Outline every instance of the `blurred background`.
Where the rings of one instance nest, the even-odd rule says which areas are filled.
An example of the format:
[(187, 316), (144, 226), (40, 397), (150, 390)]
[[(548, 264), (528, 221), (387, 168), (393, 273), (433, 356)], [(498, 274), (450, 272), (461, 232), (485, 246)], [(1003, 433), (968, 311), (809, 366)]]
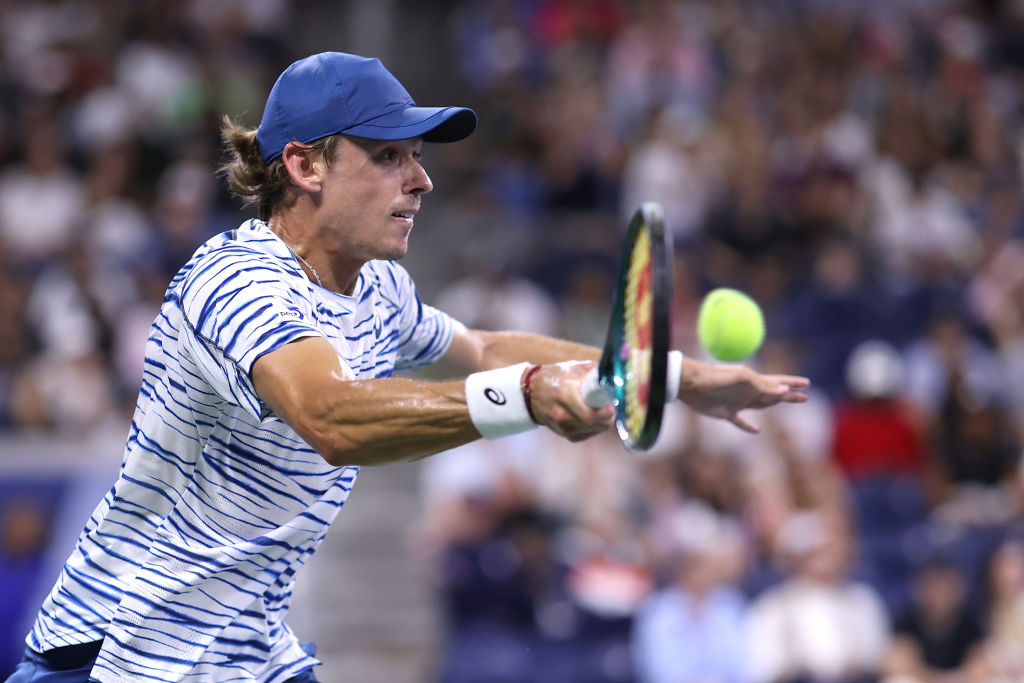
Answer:
[(272, 82), (289, 62), (319, 50), (343, 50), (381, 58), (422, 105), (459, 104), (475, 107), (481, 127), (467, 142), (424, 150), (436, 189), (424, 202), (406, 262), (425, 299), (474, 327), (529, 330), (601, 343), (619, 244), (628, 215), (644, 199), (662, 202), (676, 244), (675, 346), (697, 358), (693, 321), (701, 296), (713, 286), (749, 291), (767, 312), (768, 342), (749, 363), (762, 370), (804, 373), (813, 379), (812, 402), (761, 413), (756, 438), (674, 407), (655, 450), (628, 454), (613, 436), (571, 446), (542, 431), (462, 448), (416, 464), (367, 469), (319, 555), (300, 575), (291, 622), (299, 637), (318, 641), (322, 680), (451, 682), (1024, 681), (1024, 537), (1021, 456), (1024, 433), (1024, 107), (1024, 3), (1020, 0), (614, 0), (293, 0), (3, 0), (0, 14), (0, 678), (20, 659), (23, 635), (91, 509), (114, 480), (141, 376), (143, 343), (170, 276), (205, 239), (248, 218), (217, 177), (219, 119), (226, 112), (255, 126)]

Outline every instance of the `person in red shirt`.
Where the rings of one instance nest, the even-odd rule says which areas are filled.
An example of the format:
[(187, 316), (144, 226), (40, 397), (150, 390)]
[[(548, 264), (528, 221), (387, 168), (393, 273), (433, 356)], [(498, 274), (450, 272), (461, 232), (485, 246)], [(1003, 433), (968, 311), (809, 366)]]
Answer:
[(908, 405), (899, 396), (899, 389), (902, 384), (903, 364), (898, 352), (886, 342), (874, 340), (862, 343), (853, 351), (847, 364), (847, 386), (851, 398), (837, 408), (832, 450), (833, 458), (852, 483), (873, 478), (906, 475), (923, 476), (925, 461), (924, 437)]

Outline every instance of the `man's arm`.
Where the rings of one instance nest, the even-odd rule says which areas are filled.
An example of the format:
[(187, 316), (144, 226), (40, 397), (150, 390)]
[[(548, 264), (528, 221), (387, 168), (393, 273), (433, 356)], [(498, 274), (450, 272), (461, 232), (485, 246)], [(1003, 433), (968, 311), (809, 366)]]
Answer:
[[(745, 366), (708, 363), (685, 357), (682, 362), (678, 398), (696, 412), (729, 421), (745, 431), (755, 433), (759, 430), (743, 418), (739, 411), (766, 408), (781, 402), (805, 402), (808, 396), (800, 390), (810, 385), (808, 379), (799, 376), (761, 374)], [(535, 334), (470, 330), (457, 323), (451, 346), (446, 357), (471, 370), (481, 370), (526, 361), (536, 364), (547, 364), (574, 359), (598, 360), (601, 351), (594, 347)], [(558, 407), (544, 404), (544, 398), (535, 399), (534, 406), (543, 406), (545, 414), (558, 413)], [(546, 368), (542, 368), (537, 377), (544, 376)], [(578, 385), (565, 390), (579, 390)]]
[(526, 361), (537, 365), (552, 364), (564, 361), (583, 360), (598, 361), (601, 351), (594, 347), (547, 336), (522, 332), (497, 332), (469, 329), (460, 323), (454, 321), (452, 341), (444, 359), (454, 362), (469, 372), (486, 370)]
[[(324, 338), (308, 337), (290, 343), (258, 359), (252, 367), (252, 382), (261, 399), (330, 463), (336, 465), (373, 465), (421, 458), (481, 438), (469, 415), (464, 380), (435, 382), (406, 379), (353, 380), (353, 372)], [(538, 422), (570, 440), (582, 440), (609, 427), (614, 419), (611, 407), (593, 410), (580, 397), (580, 384), (600, 354), (596, 348), (535, 334), (470, 330), (457, 324), (447, 358), (475, 371), (504, 367), (525, 361), (542, 366), (531, 378), (532, 410)], [(805, 378), (779, 375), (762, 375), (744, 366), (721, 366), (684, 358), (679, 397), (697, 412), (729, 420), (746, 431), (757, 431), (738, 414), (743, 409), (768, 407), (780, 402), (803, 402), (807, 396), (798, 390), (809, 385)]]
[[(326, 339), (311, 336), (289, 343), (257, 359), (250, 374), (255, 388), (262, 400), (332, 465), (373, 465), (417, 459), (481, 438), (472, 422), (467, 405), (464, 380), (437, 382), (395, 378), (371, 380), (355, 380), (351, 370)], [(579, 396), (578, 385), (593, 363), (547, 364), (531, 380), (534, 413), (538, 420), (568, 438), (579, 441), (611, 426), (611, 409), (591, 410)], [(497, 360), (516, 346), (516, 335), (508, 335), (491, 347), (489, 368), (510, 365), (525, 358), (511, 357), (506, 364)], [(588, 348), (565, 341), (567, 351)], [(537, 350), (539, 360), (556, 359)]]

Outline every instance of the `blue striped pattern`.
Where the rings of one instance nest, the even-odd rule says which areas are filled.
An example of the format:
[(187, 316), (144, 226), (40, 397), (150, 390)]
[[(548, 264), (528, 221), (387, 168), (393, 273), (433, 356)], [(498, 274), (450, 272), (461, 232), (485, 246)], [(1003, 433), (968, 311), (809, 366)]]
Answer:
[(451, 343), (451, 318), (421, 302), (406, 271), (392, 262), (369, 262), (362, 268), (355, 294), (345, 297), (310, 283), (282, 242), (262, 222), (253, 220), (206, 243), (172, 280), (148, 340), (146, 368), (118, 480), (93, 512), (26, 641), (36, 651), (107, 638), (92, 675), (101, 682), (168, 681), (284, 681), (317, 662), (303, 652), (283, 619), (289, 607), (295, 573), (316, 550), (353, 486), (358, 467), (332, 467), (261, 403), (248, 376), (256, 358), (300, 337), (323, 336), (335, 347), (361, 379), (390, 376), (395, 369), (414, 368), (437, 360)]

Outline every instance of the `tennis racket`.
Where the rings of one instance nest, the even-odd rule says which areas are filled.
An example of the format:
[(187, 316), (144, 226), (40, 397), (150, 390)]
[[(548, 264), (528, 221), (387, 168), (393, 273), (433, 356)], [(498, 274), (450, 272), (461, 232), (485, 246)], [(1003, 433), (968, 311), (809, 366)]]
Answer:
[(622, 248), (613, 305), (605, 342), (598, 367), (585, 377), (581, 388), (584, 399), (591, 407), (598, 408), (610, 403), (615, 407), (617, 432), (623, 443), (633, 450), (645, 450), (653, 444), (660, 430), (666, 394), (666, 379), (669, 347), (671, 299), (673, 290), (671, 235), (666, 231), (661, 205), (647, 201), (633, 214)]

